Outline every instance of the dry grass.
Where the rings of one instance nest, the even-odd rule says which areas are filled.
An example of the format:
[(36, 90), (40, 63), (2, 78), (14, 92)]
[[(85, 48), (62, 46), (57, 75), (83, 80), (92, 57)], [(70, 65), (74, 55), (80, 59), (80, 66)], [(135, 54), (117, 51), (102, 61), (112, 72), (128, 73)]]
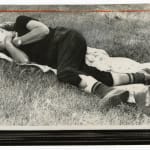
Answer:
[[(32, 125), (36, 126), (43, 125), (53, 126), (62, 125), (105, 125), (146, 125), (150, 124), (150, 119), (144, 115), (141, 114), (136, 108), (122, 104), (121, 105), (106, 111), (103, 107), (103, 103), (101, 99), (95, 96), (84, 93), (80, 91), (76, 88), (66, 84), (58, 83), (56, 77), (51, 72), (44, 74), (36, 68), (25, 68), (0, 60), (0, 125)], [(48, 25), (55, 27), (56, 25), (74, 28), (83, 33), (87, 40), (88, 46), (99, 48), (106, 49), (111, 56), (123, 56), (131, 58), (141, 62), (150, 61), (150, 45), (149, 41), (150, 35), (150, 28), (149, 24), (150, 20), (150, 13), (122, 13), (117, 12), (113, 13), (0, 13), (0, 18), (1, 22), (6, 21), (12, 21), (19, 15), (23, 14), (35, 17), (39, 19)], [(95, 9), (148, 9), (150, 5), (126, 5), (122, 6), (118, 5), (119, 6), (78, 6), (74, 7), (62, 6), (59, 7), (53, 6), (53, 9)], [(48, 6), (20, 6), (1, 6), (1, 9), (48, 9), (52, 7)]]

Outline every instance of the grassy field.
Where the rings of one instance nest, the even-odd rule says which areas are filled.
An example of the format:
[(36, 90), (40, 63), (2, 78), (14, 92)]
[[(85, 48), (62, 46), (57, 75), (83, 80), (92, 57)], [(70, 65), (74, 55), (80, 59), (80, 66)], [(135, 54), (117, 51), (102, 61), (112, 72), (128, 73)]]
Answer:
[[(81, 125), (88, 126), (95, 125), (99, 126), (114, 125), (150, 125), (150, 118), (142, 114), (134, 107), (122, 104), (114, 108), (112, 108), (106, 111), (103, 106), (104, 102), (99, 97), (81, 92), (76, 88), (66, 84), (59, 83), (54, 75), (50, 72), (45, 74), (36, 68), (27, 68), (18, 66), (14, 64), (11, 64), (3, 60), (0, 60), (0, 126), (14, 126), (18, 125), (25, 126), (48, 126), (69, 125)], [(80, 31), (86, 38), (89, 46), (104, 49), (112, 56), (123, 56), (131, 58), (140, 62), (145, 62), (150, 61), (150, 28), (149, 24), (150, 20), (150, 12), (137, 12), (131, 13), (123, 12), (101, 13), (34, 13), (0, 13), (0, 22), (7, 21), (13, 21), (17, 16), (22, 14), (35, 17), (44, 22), (44, 23), (53, 27), (58, 26), (62, 26), (74, 28)], [(149, 9), (150, 5), (121, 5), (111, 6), (106, 6), (55, 6), (8, 6), (0, 6), (0, 9), (8, 10), (9, 9), (51, 9), (68, 10), (105, 9), (117, 10), (124, 9)]]

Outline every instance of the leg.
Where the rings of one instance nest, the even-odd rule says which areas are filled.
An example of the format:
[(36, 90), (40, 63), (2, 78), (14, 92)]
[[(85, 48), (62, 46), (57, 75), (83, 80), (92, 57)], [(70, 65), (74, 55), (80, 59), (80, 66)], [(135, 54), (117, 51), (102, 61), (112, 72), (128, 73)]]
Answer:
[(58, 80), (63, 82), (73, 84), (71, 85), (79, 86), (81, 82), (81, 79), (79, 75), (81, 72), (79, 71), (84, 61), (86, 50), (86, 42), (82, 36), (78, 33), (76, 31), (72, 31), (68, 33), (68, 34), (65, 38), (59, 45), (58, 50), (57, 67), (57, 74)]
[(86, 72), (84, 73), (94, 77), (95, 79), (109, 86), (112, 86), (113, 84), (113, 78), (111, 73), (110, 72), (102, 71), (101, 71), (94, 67), (89, 66), (88, 67), (85, 63), (82, 69), (83, 72)]
[(142, 73), (118, 73), (102, 71), (99, 70), (94, 67), (88, 66), (85, 64), (83, 68), (82, 68), (84, 72), (88, 73), (87, 74), (92, 76), (99, 81), (100, 81), (105, 84), (109, 86), (113, 86), (129, 84), (140, 83), (146, 84), (150, 84), (150, 75)]
[[(58, 60), (57, 68), (58, 72), (58, 79), (63, 82), (69, 83), (76, 86), (80, 85), (82, 81), (86, 81), (82, 77), (84, 76), (88, 78), (88, 76), (84, 75), (83, 74), (84, 71), (80, 68), (83, 68), (85, 60), (86, 47), (86, 43), (84, 39), (80, 37), (80, 38), (75, 36), (80, 36), (73, 33), (70, 33), (72, 34), (68, 36), (63, 43), (59, 45)], [(114, 91), (114, 89), (109, 87), (103, 88), (105, 87), (97, 88), (93, 88), (93, 92), (102, 98), (104, 98), (110, 99), (114, 101), (117, 97), (119, 100), (123, 99), (122, 96), (126, 99), (128, 98), (128, 92), (126, 91)], [(102, 77), (106, 78), (105, 80), (107, 81), (107, 75), (109, 79), (110, 78), (111, 81), (109, 82), (112, 82), (112, 77), (110, 73), (105, 72), (101, 72), (97, 70), (96, 71), (100, 73), (101, 73), (99, 77), (104, 78)], [(93, 78), (95, 80), (92, 80), (92, 84), (91, 88), (95, 86), (95, 83), (97, 86), (99, 82)], [(106, 97), (105, 96), (109, 93), (110, 94)], [(90, 70), (94, 72), (93, 74), (95, 73), (92, 69)], [(87, 82), (87, 84), (89, 84), (89, 80)], [(88, 72), (85, 73), (88, 75)], [(103, 91), (103, 95), (102, 93)]]
[(92, 93), (96, 95), (100, 98), (103, 99), (104, 103), (103, 107), (108, 109), (112, 107), (114, 107), (122, 103), (122, 102), (124, 103), (128, 101), (129, 97), (129, 92), (128, 90), (124, 88), (120, 88), (116, 86), (107, 86), (102, 83), (97, 81), (97, 80), (90, 76), (82, 75), (80, 75), (82, 79), (86, 81), (87, 83), (87, 87), (82, 89), (84, 91), (88, 93)]

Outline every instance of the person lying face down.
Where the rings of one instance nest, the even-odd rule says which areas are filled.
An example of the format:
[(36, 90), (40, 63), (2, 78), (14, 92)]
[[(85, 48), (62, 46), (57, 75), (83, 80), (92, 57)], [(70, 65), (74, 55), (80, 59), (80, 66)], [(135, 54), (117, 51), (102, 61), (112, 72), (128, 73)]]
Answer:
[[(13, 59), (17, 62), (21, 63), (25, 63), (34, 62), (38, 64), (50, 66), (51, 67), (57, 69), (57, 77), (59, 81), (71, 84), (76, 86), (87, 92), (98, 93), (95, 91), (101, 91), (104, 89), (101, 85), (105, 84), (108, 90), (104, 91), (112, 91), (112, 89), (107, 86), (113, 86), (120, 85), (137, 83), (150, 84), (150, 75), (142, 73), (125, 74), (103, 71), (101, 71), (93, 67), (86, 65), (85, 61), (85, 57), (87, 46), (85, 38), (76, 30), (62, 27), (58, 27), (54, 28), (48, 27), (44, 24), (36, 19), (26, 16), (18, 16), (14, 24), (13, 28), (13, 32), (11, 31), (1, 30), (0, 35), (1, 33), (1, 43), (0, 48), (6, 50)], [(89, 78), (92, 76), (94, 79)]]

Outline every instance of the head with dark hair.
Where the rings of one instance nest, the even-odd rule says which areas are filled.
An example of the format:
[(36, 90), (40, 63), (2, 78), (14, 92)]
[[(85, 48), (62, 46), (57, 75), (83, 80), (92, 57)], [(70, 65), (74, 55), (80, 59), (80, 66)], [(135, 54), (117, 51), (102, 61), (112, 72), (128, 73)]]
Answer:
[(14, 24), (16, 23), (12, 22), (4, 22), (0, 24), (0, 28), (2, 28), (9, 31), (13, 31), (14, 29)]

